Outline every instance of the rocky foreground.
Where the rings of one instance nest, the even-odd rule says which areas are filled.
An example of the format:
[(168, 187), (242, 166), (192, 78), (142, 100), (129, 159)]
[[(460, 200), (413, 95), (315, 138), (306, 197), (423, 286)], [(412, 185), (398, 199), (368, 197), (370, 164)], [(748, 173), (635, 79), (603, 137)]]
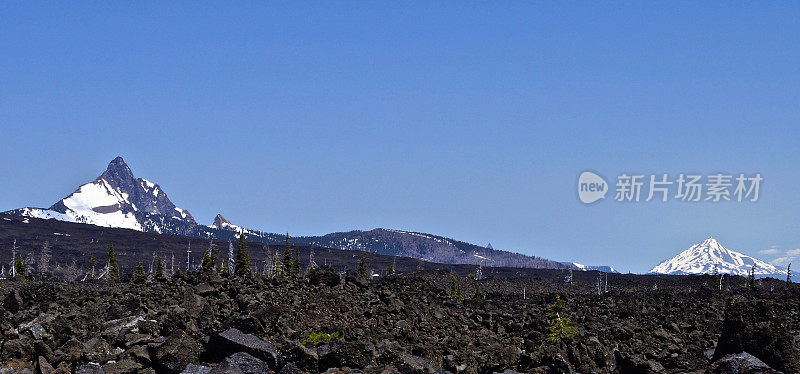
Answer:
[[(460, 298), (454, 296), (453, 276), (445, 272), (420, 272), (367, 281), (350, 275), (342, 281), (338, 273), (322, 269), (301, 280), (243, 280), (210, 273), (194, 273), (139, 286), (127, 283), (55, 283), (3, 281), (0, 285), (0, 373), (29, 372), (56, 373), (219, 373), (304, 372), (427, 373), (431, 372), (636, 373), (800, 373), (800, 292), (779, 282), (755, 290), (739, 287), (721, 291), (707, 285), (712, 278), (696, 277), (692, 283), (660, 288), (612, 280), (599, 296), (595, 285), (532, 278), (475, 280), (469, 277), (455, 277)], [(565, 302), (563, 315), (574, 323), (577, 335), (558, 342), (548, 341), (548, 308), (558, 296)]]

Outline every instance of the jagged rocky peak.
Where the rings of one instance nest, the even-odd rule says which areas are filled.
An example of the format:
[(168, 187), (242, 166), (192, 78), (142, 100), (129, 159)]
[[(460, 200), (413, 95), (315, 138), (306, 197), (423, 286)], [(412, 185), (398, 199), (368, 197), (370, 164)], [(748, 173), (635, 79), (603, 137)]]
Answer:
[(227, 226), (232, 226), (231, 222), (224, 217), (220, 214), (217, 214), (211, 227), (219, 229), (222, 229)]
[(174, 225), (172, 220), (190, 226), (196, 224), (190, 213), (175, 206), (169, 199), (164, 191), (156, 184), (141, 178), (136, 178), (122, 157), (117, 157), (108, 164), (107, 169), (93, 181), (80, 186), (71, 194), (52, 205), (49, 209), (33, 208), (17, 209), (14, 213), (38, 218), (55, 219), (72, 222), (88, 223), (103, 226), (128, 228), (142, 231), (146, 230), (161, 232)]
[(123, 159), (124, 158), (118, 156), (109, 163), (107, 168), (95, 181), (103, 180), (107, 181), (112, 187), (117, 188), (123, 191), (133, 191), (136, 184), (136, 179), (128, 166)]

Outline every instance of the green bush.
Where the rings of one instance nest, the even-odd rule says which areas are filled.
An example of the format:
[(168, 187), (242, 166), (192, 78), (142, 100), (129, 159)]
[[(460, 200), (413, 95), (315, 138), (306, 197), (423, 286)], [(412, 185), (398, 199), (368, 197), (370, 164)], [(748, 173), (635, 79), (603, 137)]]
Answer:
[(345, 340), (339, 336), (338, 332), (331, 333), (313, 332), (307, 337), (302, 341), (302, 344), (308, 347), (309, 346), (314, 347), (326, 343), (330, 342), (332, 340)]

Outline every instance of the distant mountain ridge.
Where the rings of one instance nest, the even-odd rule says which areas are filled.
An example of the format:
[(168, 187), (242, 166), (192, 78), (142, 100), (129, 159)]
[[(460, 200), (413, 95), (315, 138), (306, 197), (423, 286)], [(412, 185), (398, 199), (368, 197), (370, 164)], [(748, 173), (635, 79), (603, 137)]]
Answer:
[(584, 265), (579, 263), (573, 262), (563, 262), (561, 263), (571, 268), (580, 270), (585, 271), (597, 271), (609, 273), (620, 273), (616, 269), (610, 266), (604, 265)]
[[(128, 166), (120, 156), (110, 162), (106, 170), (95, 180), (80, 186), (76, 191), (47, 208), (23, 208), (5, 212), (9, 214), (89, 224), (100, 226), (131, 229), (139, 231), (190, 236), (223, 240), (235, 240), (241, 233), (250, 241), (279, 244), (285, 240), (285, 235), (259, 231), (237, 226), (218, 214), (210, 226), (198, 224), (189, 212), (174, 205), (160, 186), (145, 179), (135, 177)], [(340, 232), (319, 236), (295, 237), (292, 242), (298, 245), (310, 245), (338, 249), (367, 251), (382, 254), (416, 258), (431, 262), (451, 264), (482, 264), (488, 266), (497, 266), (539, 268), (567, 268), (564, 264), (538, 257), (493, 249), (430, 234), (380, 228), (367, 231)]]
[(711, 274), (715, 271), (724, 274), (747, 276), (755, 264), (755, 276), (786, 276), (787, 272), (768, 263), (726, 248), (712, 237), (694, 245), (670, 259), (663, 261), (651, 269), (649, 273), (664, 274)]

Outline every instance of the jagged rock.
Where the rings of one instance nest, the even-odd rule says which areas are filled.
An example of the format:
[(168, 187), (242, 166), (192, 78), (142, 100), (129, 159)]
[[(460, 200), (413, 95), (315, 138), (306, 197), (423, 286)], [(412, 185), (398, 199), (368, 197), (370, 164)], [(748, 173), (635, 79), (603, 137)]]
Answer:
[(292, 362), (299, 369), (314, 373), (318, 372), (319, 357), (316, 351), (308, 348), (296, 341), (294, 341), (287, 355), (287, 361)]
[(107, 374), (132, 374), (137, 373), (141, 368), (142, 370), (142, 365), (138, 363), (128, 359), (118, 361), (114, 362), (109, 362), (103, 365), (103, 371)]
[(764, 362), (746, 352), (741, 352), (743, 353), (727, 355), (721, 358), (709, 367), (709, 374), (780, 374), (780, 372), (771, 368)]
[(793, 336), (789, 330), (789, 324), (783, 312), (776, 309), (771, 301), (764, 300), (752, 301), (738, 301), (734, 299), (727, 305), (721, 333), (713, 357), (715, 361), (727, 355), (748, 352), (774, 369), (788, 373), (800, 373), (800, 350), (793, 343)]
[(332, 287), (336, 286), (340, 284), (341, 280), (339, 273), (330, 266), (321, 266), (310, 270), (308, 274), (309, 284), (316, 285), (323, 284), (327, 286)]
[(33, 361), (34, 357), (34, 353), (33, 345), (29, 337), (25, 336), (18, 339), (13, 339), (5, 341), (0, 352), (0, 358), (7, 359), (16, 358), (27, 361)]
[(132, 316), (108, 321), (103, 324), (103, 331), (106, 333), (114, 332), (134, 327), (140, 322), (145, 321), (144, 316), (140, 315), (138, 316)]
[(136, 345), (146, 344), (152, 340), (151, 336), (147, 334), (126, 334), (124, 337), (124, 342), (126, 347), (132, 347)]
[(69, 361), (76, 361), (80, 359), (86, 352), (85, 347), (81, 342), (74, 338), (72, 338), (61, 346), (60, 349)]
[(348, 283), (353, 284), (360, 288), (365, 288), (369, 286), (369, 281), (363, 277), (358, 275), (357, 273), (350, 271), (348, 271), (345, 277), (345, 281)]
[(625, 354), (616, 350), (615, 354), (618, 367), (621, 372), (628, 373), (654, 374), (661, 373), (665, 371), (664, 367), (656, 361), (648, 360), (641, 355), (637, 354), (630, 354), (632, 355)]
[(278, 373), (279, 374), (304, 374), (304, 372), (295, 366), (290, 363), (285, 365), (284, 366)]
[(149, 353), (146, 346), (134, 346), (128, 350), (123, 354), (127, 357), (146, 366), (150, 366), (151, 360)]
[(76, 374), (105, 374), (105, 373), (103, 369), (98, 363), (90, 362), (89, 363), (82, 365), (76, 369)]
[(212, 367), (193, 364), (188, 364), (185, 369), (180, 373), (183, 374), (206, 374), (210, 372), (213, 368)]
[(210, 371), (210, 374), (236, 373), (249, 374), (255, 374), (274, 373), (270, 369), (267, 363), (245, 352), (238, 352), (224, 359), (217, 367)]
[(205, 296), (212, 295), (218, 293), (218, 289), (208, 283), (202, 283), (196, 286), (195, 287), (195, 293), (201, 296)]
[(50, 374), (55, 372), (55, 370), (45, 358), (41, 356), (39, 356), (37, 362), (40, 374)]
[(114, 352), (113, 348), (103, 339), (98, 337), (95, 337), (84, 343), (85, 350), (85, 354), (88, 359), (93, 362), (104, 362), (109, 360), (113, 358)]
[(262, 340), (254, 335), (246, 334), (235, 328), (231, 328), (213, 336), (209, 344), (209, 353), (216, 357), (228, 355), (239, 352), (245, 352), (267, 363), (270, 368), (277, 368), (278, 364), (278, 355), (276, 350), (267, 342)]
[(13, 313), (17, 313), (23, 306), (23, 301), (18, 291), (13, 289), (6, 297), (3, 304), (5, 308), (9, 311)]
[(151, 345), (151, 355), (157, 368), (164, 372), (171, 373), (180, 373), (188, 364), (198, 362), (202, 346), (190, 336), (183, 332), (178, 332), (171, 335), (160, 345)]
[(316, 348), (319, 356), (319, 368), (322, 369), (334, 367), (341, 367), (362, 368), (371, 364), (374, 358), (374, 347), (370, 344), (334, 340)]
[(32, 320), (19, 326), (18, 329), (19, 333), (30, 333), (34, 340), (43, 339), (41, 338), (48, 336), (48, 334), (43, 326), (43, 325), (53, 321), (55, 319), (55, 315), (46, 313), (38, 316)]

